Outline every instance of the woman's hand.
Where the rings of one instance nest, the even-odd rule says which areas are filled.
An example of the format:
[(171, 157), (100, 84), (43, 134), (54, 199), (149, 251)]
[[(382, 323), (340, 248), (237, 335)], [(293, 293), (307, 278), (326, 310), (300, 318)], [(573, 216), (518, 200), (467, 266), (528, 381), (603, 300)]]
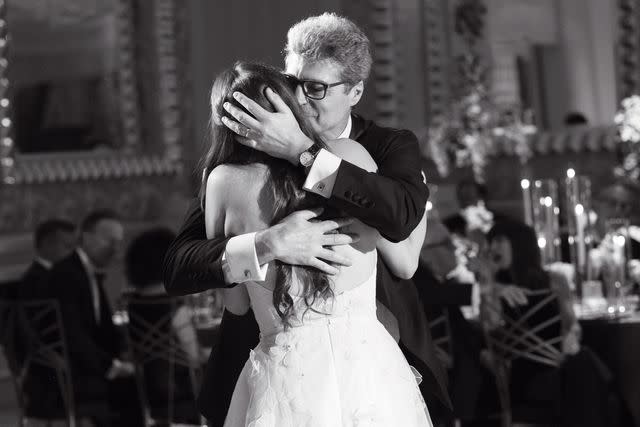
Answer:
[(522, 305), (526, 305), (528, 303), (527, 292), (529, 292), (525, 289), (514, 285), (506, 285), (504, 286), (499, 286), (498, 294), (499, 298), (503, 299), (511, 308)]

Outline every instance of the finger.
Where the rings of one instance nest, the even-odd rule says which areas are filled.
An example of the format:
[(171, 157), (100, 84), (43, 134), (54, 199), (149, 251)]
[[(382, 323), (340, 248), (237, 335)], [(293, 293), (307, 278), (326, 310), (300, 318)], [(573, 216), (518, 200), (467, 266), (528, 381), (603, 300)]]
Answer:
[(223, 108), (235, 119), (239, 122), (246, 127), (253, 128), (257, 128), (260, 124), (258, 120), (246, 113), (234, 105), (228, 102), (223, 103)]
[(505, 293), (504, 295), (503, 293), (503, 298), (508, 305), (512, 308), (515, 306), (514, 302), (510, 293)]
[(286, 104), (278, 94), (269, 87), (265, 91), (266, 97), (271, 103), (274, 107), (277, 112), (291, 112), (290, 108)]
[(307, 209), (294, 212), (294, 214), (299, 216), (306, 220), (309, 220), (318, 216), (324, 211), (324, 207), (317, 207), (319, 208)]
[(354, 222), (354, 218), (337, 218), (339, 219), (326, 220), (318, 223), (320, 230), (324, 233), (331, 231), (350, 225)]
[(238, 135), (236, 135), (235, 141), (239, 143), (248, 147), (255, 149), (257, 149), (257, 144), (255, 140)]
[(317, 257), (329, 262), (340, 265), (345, 266), (351, 266), (352, 264), (351, 259), (343, 255), (341, 255), (329, 249), (323, 249), (318, 255)]
[(314, 258), (309, 264), (309, 266), (316, 268), (321, 271), (327, 274), (332, 275), (336, 275), (339, 273), (339, 269), (336, 267), (330, 265), (316, 258)]
[(341, 233), (339, 234), (332, 234), (324, 235), (322, 239), (322, 246), (334, 246), (347, 245), (352, 244), (358, 242), (360, 238), (359, 234), (353, 233), (351, 234)]
[(263, 108), (257, 103), (240, 92), (234, 92), (233, 97), (252, 115), (258, 120), (256, 121), (261, 121), (270, 113)]
[(252, 131), (248, 127), (228, 117), (224, 116), (221, 119), (222, 123), (228, 128), (238, 135), (239, 137), (246, 138), (247, 130)]

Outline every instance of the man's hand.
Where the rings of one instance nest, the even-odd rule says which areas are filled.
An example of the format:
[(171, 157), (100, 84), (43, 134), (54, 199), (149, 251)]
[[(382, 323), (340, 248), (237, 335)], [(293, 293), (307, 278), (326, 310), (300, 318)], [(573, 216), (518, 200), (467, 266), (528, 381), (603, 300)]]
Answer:
[(295, 165), (299, 165), (299, 155), (312, 145), (312, 141), (304, 134), (292, 112), (280, 97), (272, 89), (268, 88), (265, 91), (267, 98), (275, 108), (276, 112), (270, 112), (264, 109), (258, 104), (239, 92), (234, 92), (233, 96), (250, 114), (243, 111), (227, 101), (223, 106), (232, 118), (228, 117), (222, 117), (223, 124), (239, 135), (236, 140), (244, 145), (264, 152), (273, 157), (284, 159)]
[(328, 274), (334, 275), (338, 273), (340, 269), (328, 263), (346, 266), (351, 266), (351, 260), (333, 251), (331, 247), (341, 245), (346, 245), (359, 241), (359, 236), (339, 233), (338, 229), (352, 223), (353, 219), (342, 219), (318, 221), (313, 220), (322, 212), (322, 208), (312, 210), (304, 210), (291, 213), (279, 223), (265, 230), (256, 233), (255, 244), (259, 262), (261, 264), (277, 259), (285, 263), (293, 265), (301, 265), (314, 267)]

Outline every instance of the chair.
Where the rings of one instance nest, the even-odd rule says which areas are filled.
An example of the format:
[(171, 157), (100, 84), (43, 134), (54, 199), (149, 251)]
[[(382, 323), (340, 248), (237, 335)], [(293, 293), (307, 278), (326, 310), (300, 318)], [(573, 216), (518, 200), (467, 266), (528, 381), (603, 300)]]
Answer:
[(453, 341), (451, 327), (449, 317), (448, 308), (445, 306), (438, 308), (440, 312), (433, 320), (429, 319), (429, 325), (434, 345), (435, 345), (438, 357), (443, 363), (444, 367), (448, 370), (452, 369), (454, 364)]
[[(109, 412), (107, 404), (101, 401), (91, 402), (78, 402), (74, 387), (67, 344), (59, 304), (56, 300), (49, 300), (12, 301), (3, 300), (0, 304), (2, 315), (2, 345), (8, 362), (19, 407), (18, 426), (26, 426), (28, 419), (45, 419), (49, 425), (54, 420), (66, 420), (68, 427), (74, 427), (79, 424), (82, 418), (108, 418)], [(54, 378), (54, 382), (46, 382), (45, 378), (50, 375)]]
[(138, 297), (132, 296), (127, 299), (128, 324), (126, 323), (127, 336), (134, 363), (136, 367), (136, 380), (145, 421), (145, 425), (149, 427), (164, 423), (170, 424), (176, 422), (203, 425), (204, 420), (197, 411), (196, 398), (199, 385), (200, 367), (183, 348), (173, 328), (172, 322), (181, 302), (180, 299), (165, 297)]
[(482, 322), (487, 348), (487, 362), (495, 378), (501, 410), (500, 416), (502, 427), (511, 427), (513, 422), (524, 422), (530, 425), (554, 423), (556, 416), (551, 408), (530, 408), (525, 405), (516, 408), (512, 407), (511, 394), (511, 373), (512, 363), (519, 359), (558, 369), (564, 358), (560, 347), (563, 339), (561, 332), (561, 318), (559, 312), (558, 299), (555, 293), (550, 290), (540, 290), (527, 293), (528, 304), (517, 309), (509, 309), (492, 300), (483, 299), (483, 316), (500, 320), (498, 325), (486, 321)]

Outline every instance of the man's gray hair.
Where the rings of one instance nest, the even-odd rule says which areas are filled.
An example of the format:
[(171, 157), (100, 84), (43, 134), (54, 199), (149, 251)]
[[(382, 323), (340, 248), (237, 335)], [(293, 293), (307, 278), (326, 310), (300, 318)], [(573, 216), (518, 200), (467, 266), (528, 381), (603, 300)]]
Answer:
[(324, 14), (307, 18), (297, 23), (289, 29), (287, 36), (287, 43), (285, 47), (285, 62), (292, 54), (296, 54), (311, 62), (326, 60), (332, 60), (342, 67), (342, 79), (352, 84), (356, 84), (360, 81), (366, 81), (370, 72), (372, 61), (369, 39), (359, 27), (347, 18), (331, 13)]

